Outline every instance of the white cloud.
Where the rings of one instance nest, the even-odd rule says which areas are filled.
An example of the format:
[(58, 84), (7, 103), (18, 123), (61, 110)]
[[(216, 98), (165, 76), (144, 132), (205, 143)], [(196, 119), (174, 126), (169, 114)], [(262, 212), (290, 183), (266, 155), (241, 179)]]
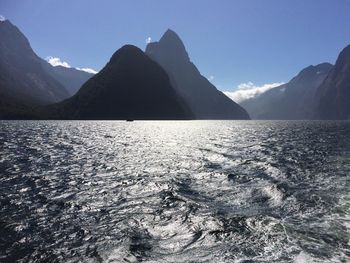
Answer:
[(97, 71), (91, 68), (75, 68), (78, 70), (87, 72), (88, 73), (95, 74), (99, 73)]
[(67, 62), (61, 61), (61, 59), (57, 57), (48, 56), (47, 58), (46, 56), (46, 61), (51, 64), (51, 65), (55, 67), (58, 66), (62, 66), (67, 68), (71, 68), (71, 67)]
[(146, 40), (146, 44), (152, 43), (150, 42), (152, 41), (151, 37), (147, 37)]
[(248, 99), (254, 98), (273, 88), (277, 87), (284, 84), (283, 82), (277, 83), (265, 84), (261, 86), (256, 86), (254, 83), (250, 82), (246, 82), (248, 83), (244, 83), (240, 84), (236, 90), (232, 92), (227, 91), (223, 93), (226, 95), (234, 101), (238, 103), (240, 103)]
[(2, 22), (6, 20), (6, 18), (2, 15), (0, 15), (0, 22)]
[(213, 77), (212, 75), (207, 78), (209, 81), (215, 80), (214, 79), (214, 75)]
[[(67, 68), (71, 68), (71, 67), (68, 62), (62, 61), (60, 58), (56, 57), (48, 56), (47, 58), (46, 56), (46, 61), (51, 64), (51, 65), (55, 67), (58, 66), (66, 67)], [(91, 68), (81, 68), (77, 67), (76, 69), (82, 71), (88, 72), (89, 73), (94, 74), (98, 73), (97, 71)]]

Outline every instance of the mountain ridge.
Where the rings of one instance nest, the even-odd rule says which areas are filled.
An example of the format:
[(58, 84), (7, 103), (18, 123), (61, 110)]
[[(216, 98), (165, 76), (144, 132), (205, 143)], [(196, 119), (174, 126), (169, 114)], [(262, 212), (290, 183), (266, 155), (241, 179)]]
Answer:
[(289, 120), (295, 120), (312, 119), (315, 102), (315, 94), (318, 88), (327, 76), (333, 66), (329, 63), (320, 63), (322, 64), (308, 66), (302, 70), (293, 78), (287, 83), (269, 90), (255, 98), (249, 99), (245, 101), (241, 102), (241, 106), (247, 109), (253, 119), (266, 119)]

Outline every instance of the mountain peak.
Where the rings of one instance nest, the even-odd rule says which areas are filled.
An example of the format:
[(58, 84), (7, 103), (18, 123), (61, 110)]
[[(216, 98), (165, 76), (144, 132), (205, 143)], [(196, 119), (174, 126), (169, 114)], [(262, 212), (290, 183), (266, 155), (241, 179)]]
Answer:
[(139, 48), (135, 46), (130, 44), (125, 44), (127, 45), (123, 45), (119, 50), (116, 51), (137, 51), (135, 50), (140, 51), (142, 52)]
[(168, 28), (164, 34), (172, 34), (177, 35), (175, 31), (169, 28)]
[(128, 44), (123, 46), (115, 52), (112, 56), (110, 60), (110, 62), (113, 62), (117, 61), (123, 57), (127, 56), (128, 57), (133, 56), (133, 57), (137, 56), (141, 56), (144, 55), (143, 51), (137, 47), (133, 45)]
[(20, 30), (8, 20), (0, 21), (0, 70), (1, 74), (0, 83), (0, 92), (3, 96), (7, 97), (16, 102), (35, 106), (43, 104), (53, 103), (68, 97), (70, 95), (59, 82), (47, 73), (43, 66), (43, 60), (38, 57), (32, 49), (28, 40)]
[(9, 28), (13, 28), (19, 31), (17, 27), (10, 22), (10, 20), (6, 19), (1, 20), (0, 18), (0, 26), (3, 27)]
[[(172, 59), (189, 61), (190, 60), (188, 54), (184, 45), (181, 39), (176, 32), (170, 29), (166, 29), (168, 30), (166, 31), (158, 42), (153, 42), (148, 44), (146, 48), (146, 54), (150, 55), (152, 57), (155, 53), (159, 53), (159, 50), (163, 57), (164, 56), (172, 57)], [(157, 50), (157, 52), (154, 51)]]
[(170, 29), (167, 29), (167, 30), (163, 35), (159, 41), (159, 43), (169, 46), (170, 45), (171, 47), (183, 50), (186, 50), (184, 45), (181, 39), (176, 32)]
[(182, 42), (180, 38), (176, 32), (171, 29), (167, 29), (166, 32), (165, 32), (160, 40), (160, 41), (167, 39), (175, 40), (178, 41)]
[(135, 46), (130, 44), (127, 44), (123, 46), (115, 52), (113, 56), (114, 58), (114, 55), (118, 55), (128, 53), (133, 53), (140, 54), (144, 52), (139, 48)]
[(4, 19), (6, 20), (0, 21), (0, 34), (2, 37), (1, 41), (9, 44), (9, 46), (20, 44), (24, 45), (27, 49), (30, 45), (27, 39), (20, 30), (7, 19)]

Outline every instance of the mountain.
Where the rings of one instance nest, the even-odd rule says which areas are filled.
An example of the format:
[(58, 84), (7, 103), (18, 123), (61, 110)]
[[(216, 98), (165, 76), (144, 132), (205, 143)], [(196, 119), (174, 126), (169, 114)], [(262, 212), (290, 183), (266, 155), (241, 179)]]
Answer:
[(8, 20), (0, 21), (0, 111), (0, 118), (5, 118), (13, 116), (22, 115), (23, 108), (30, 107), (34, 105), (42, 105), (57, 102), (69, 96), (67, 90), (55, 79), (46, 73), (42, 66), (42, 59), (37, 56), (32, 49), (26, 37)]
[(37, 56), (32, 49), (28, 40), (21, 31), (8, 20), (0, 21), (0, 119), (34, 118), (33, 113), (37, 106), (59, 102), (75, 94), (77, 91), (93, 74), (72, 68), (67, 68), (59, 66), (54, 67), (44, 60)]
[(73, 96), (81, 87), (87, 80), (91, 78), (94, 74), (73, 68), (69, 68), (61, 66), (53, 66), (48, 63), (49, 62), (43, 61), (43, 66), (47, 73), (52, 77), (62, 84), (69, 94), (69, 96)]
[(167, 73), (155, 62), (148, 57), (143, 51), (136, 47), (131, 45), (126, 45), (115, 52), (105, 67), (98, 73), (88, 80), (74, 96), (62, 102), (48, 108), (48, 112), (51, 112), (51, 118), (66, 119), (141, 119), (147, 120), (168, 119), (188, 119), (192, 118), (192, 114), (188, 109), (186, 104), (173, 88), (170, 83)]
[(164, 68), (168, 74), (173, 86), (184, 99), (194, 114), (197, 119), (249, 119), (249, 116), (245, 110), (222, 93), (203, 76), (199, 72), (195, 65), (191, 62), (183, 43), (177, 34), (171, 30), (167, 30), (159, 42), (148, 43), (145, 53)]
[(343, 119), (350, 120), (350, 44), (341, 52), (337, 59), (336, 63), (325, 80), (319, 88), (316, 94), (316, 98), (317, 104), (315, 108), (314, 117), (317, 119)]
[(242, 102), (241, 104), (249, 113), (253, 119), (277, 119), (284, 120), (311, 119), (313, 116), (313, 109), (315, 104), (314, 97), (318, 88), (325, 79), (333, 66), (328, 63), (325, 63), (314, 66), (310, 66), (304, 69), (295, 77), (289, 82), (283, 85), (274, 88), (264, 93), (259, 96)]

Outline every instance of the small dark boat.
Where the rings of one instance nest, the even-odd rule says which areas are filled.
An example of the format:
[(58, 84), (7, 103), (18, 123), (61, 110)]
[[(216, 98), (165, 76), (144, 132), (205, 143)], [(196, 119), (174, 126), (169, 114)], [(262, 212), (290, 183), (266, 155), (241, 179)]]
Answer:
[(129, 122), (133, 122), (135, 120), (131, 119), (128, 119), (125, 121)]

